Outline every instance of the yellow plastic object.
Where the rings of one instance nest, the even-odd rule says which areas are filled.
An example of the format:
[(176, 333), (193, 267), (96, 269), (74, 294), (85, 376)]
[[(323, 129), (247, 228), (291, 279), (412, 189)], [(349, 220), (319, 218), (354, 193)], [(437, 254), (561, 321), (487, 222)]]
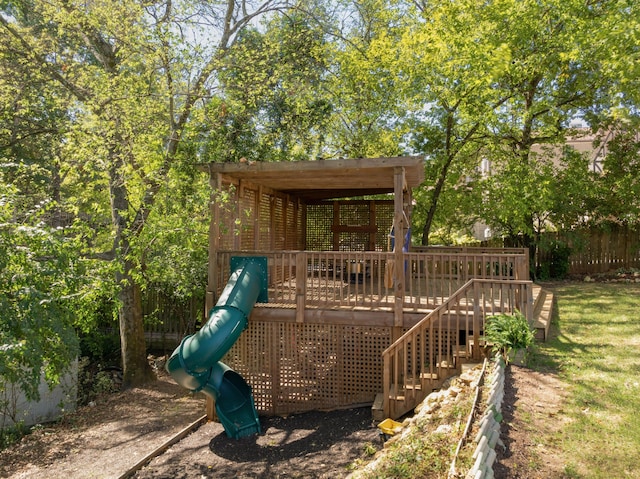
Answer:
[(377, 427), (382, 431), (382, 432), (388, 436), (392, 436), (401, 431), (402, 429), (402, 423), (397, 422), (389, 418), (388, 418), (379, 423)]

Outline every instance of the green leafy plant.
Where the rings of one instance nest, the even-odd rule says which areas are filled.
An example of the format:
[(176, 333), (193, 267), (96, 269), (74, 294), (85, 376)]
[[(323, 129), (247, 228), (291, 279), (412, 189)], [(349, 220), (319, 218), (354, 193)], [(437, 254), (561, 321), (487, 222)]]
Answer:
[(516, 311), (513, 313), (502, 313), (488, 317), (486, 321), (484, 338), (487, 342), (493, 345), (492, 349), (494, 353), (501, 354), (506, 362), (508, 362), (510, 353), (521, 349), (525, 349), (531, 345), (535, 338), (534, 333), (529, 325), (527, 320), (521, 312)]

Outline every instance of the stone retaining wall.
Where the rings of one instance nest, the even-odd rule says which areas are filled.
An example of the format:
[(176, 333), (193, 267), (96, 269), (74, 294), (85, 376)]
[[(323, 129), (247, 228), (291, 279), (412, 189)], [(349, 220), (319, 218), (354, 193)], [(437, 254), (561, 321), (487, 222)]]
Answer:
[(495, 446), (498, 445), (504, 446), (500, 438), (500, 424), (502, 420), (502, 402), (504, 394), (505, 368), (504, 360), (500, 356), (496, 356), (494, 368), (491, 381), (486, 388), (488, 392), (487, 405), (485, 412), (479, 422), (479, 429), (475, 437), (475, 441), (477, 445), (473, 457), (475, 460), (474, 464), (466, 476), (469, 479), (490, 479), (494, 478), (493, 464), (496, 458)]

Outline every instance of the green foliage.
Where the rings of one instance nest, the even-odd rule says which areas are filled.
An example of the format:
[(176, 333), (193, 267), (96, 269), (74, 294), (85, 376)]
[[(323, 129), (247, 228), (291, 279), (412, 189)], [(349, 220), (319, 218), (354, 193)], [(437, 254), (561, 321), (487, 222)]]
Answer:
[(84, 357), (79, 361), (78, 368), (78, 381), (77, 400), (78, 406), (84, 406), (106, 395), (112, 394), (119, 391), (122, 378), (117, 376), (121, 375), (118, 369), (103, 369), (102, 365), (89, 360), (89, 358)]
[(106, 366), (120, 364), (120, 338), (117, 332), (113, 332), (109, 331), (105, 332), (97, 328), (93, 328), (85, 333), (80, 335), (80, 353), (81, 357), (85, 358), (91, 363)]
[(608, 132), (598, 139), (598, 146), (603, 147), (602, 142), (607, 141), (606, 154), (601, 165), (603, 172), (596, 177), (596, 192), (591, 196), (590, 213), (593, 217), (592, 222), (603, 222), (614, 218), (619, 222), (625, 224), (635, 224), (640, 216), (640, 139), (637, 133), (640, 123), (640, 117), (605, 125)]
[(29, 399), (37, 399), (41, 373), (44, 372), (47, 383), (54, 385), (78, 353), (78, 343), (74, 329), (74, 300), (83, 272), (82, 264), (77, 263), (74, 244), (62, 235), (60, 230), (49, 227), (37, 219), (46, 211), (45, 205), (41, 205), (29, 213), (33, 224), (11, 222), (16, 211), (11, 206), (16, 194), (14, 190), (5, 187), (0, 193), (0, 205), (4, 206), (0, 214), (0, 325), (0, 378), (19, 387)]
[[(233, 48), (251, 34), (245, 29), (267, 11), (274, 20), (285, 2), (268, 0), (259, 6), (242, 3), (201, 5), (190, 1), (143, 5), (134, 1), (102, 1), (79, 5), (73, 2), (16, 2), (0, 3), (0, 121), (0, 151), (19, 172), (29, 167), (30, 175), (13, 173), (3, 179), (24, 192), (38, 173), (38, 197), (28, 198), (19, 215), (24, 215), (37, 200), (56, 201), (60, 222), (44, 221), (65, 229), (59, 236), (76, 243), (77, 263), (84, 265), (94, 289), (79, 287), (75, 297), (83, 330), (90, 328), (96, 318), (117, 308), (123, 335), (127, 336), (122, 353), (128, 380), (145, 380), (150, 377), (137, 301), (146, 284), (160, 280), (179, 295), (188, 296), (201, 289), (205, 266), (208, 187), (194, 163), (220, 158), (206, 152), (221, 152), (230, 144), (252, 150), (256, 142), (229, 141), (222, 125), (206, 114), (222, 107), (225, 91), (237, 86), (248, 95), (237, 95), (237, 104), (261, 115), (267, 110), (260, 105), (256, 108), (252, 88), (262, 86), (261, 78), (289, 79), (294, 88), (299, 79), (296, 74), (309, 58), (307, 44), (314, 48), (308, 28), (299, 29), (288, 45), (289, 53), (302, 51), (297, 67), (286, 69), (287, 62), (277, 62), (277, 73), (269, 71), (268, 55), (254, 42), (245, 50)], [(226, 82), (225, 74), (233, 69), (226, 57), (255, 67), (254, 71), (267, 76), (248, 76), (241, 81)], [(304, 117), (298, 103), (287, 103), (288, 118)], [(279, 100), (287, 100), (291, 87), (281, 88)], [(270, 92), (269, 84), (255, 98)], [(267, 49), (280, 45), (272, 40)], [(283, 49), (281, 59), (289, 55)]]
[(570, 265), (569, 260), (572, 250), (569, 245), (562, 241), (555, 240), (550, 242), (543, 242), (540, 247), (540, 251), (549, 259), (538, 265), (537, 277), (542, 280), (549, 279), (564, 279), (568, 274)]
[(30, 428), (27, 427), (19, 423), (13, 426), (0, 428), (0, 451), (17, 443), (26, 435), (30, 432)]
[(493, 351), (502, 355), (505, 361), (508, 362), (510, 352), (528, 348), (533, 342), (535, 338), (534, 332), (529, 325), (527, 320), (521, 312), (517, 311), (513, 314), (503, 313), (487, 317), (485, 324), (484, 339), (489, 343), (493, 345)]
[(326, 68), (326, 56), (324, 35), (320, 27), (303, 14), (294, 12), (286, 16), (275, 16), (260, 29), (248, 28), (241, 32), (225, 56), (219, 77), (224, 93), (209, 102), (196, 126), (201, 145), (199, 151), (202, 159), (208, 161), (238, 161), (241, 157), (253, 161), (284, 161), (314, 158), (319, 154), (326, 121), (332, 109), (330, 101), (322, 91), (320, 83)]

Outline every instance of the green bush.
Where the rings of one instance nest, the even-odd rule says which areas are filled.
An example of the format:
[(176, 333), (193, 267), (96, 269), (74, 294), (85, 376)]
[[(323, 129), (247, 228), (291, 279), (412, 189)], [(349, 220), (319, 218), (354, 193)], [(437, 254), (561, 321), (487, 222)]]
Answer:
[(79, 361), (77, 401), (78, 406), (83, 406), (102, 397), (119, 391), (121, 387), (121, 375), (118, 369), (114, 368), (101, 369), (101, 365), (91, 361), (86, 357), (82, 357)]
[(1, 451), (14, 444), (18, 442), (26, 435), (30, 432), (30, 428), (26, 427), (23, 423), (18, 423), (11, 426), (0, 428), (0, 451)]
[(541, 251), (546, 252), (548, 259), (537, 266), (536, 272), (537, 278), (542, 280), (555, 279), (562, 279), (568, 276), (570, 265), (570, 256), (572, 252), (572, 248), (563, 241), (554, 240), (540, 245)]
[(493, 345), (493, 352), (502, 355), (505, 361), (508, 362), (510, 351), (516, 351), (520, 349), (525, 349), (531, 345), (535, 338), (534, 332), (530, 327), (527, 320), (521, 312), (517, 311), (512, 314), (504, 313), (499, 314), (488, 317), (486, 321), (484, 338), (489, 343)]

